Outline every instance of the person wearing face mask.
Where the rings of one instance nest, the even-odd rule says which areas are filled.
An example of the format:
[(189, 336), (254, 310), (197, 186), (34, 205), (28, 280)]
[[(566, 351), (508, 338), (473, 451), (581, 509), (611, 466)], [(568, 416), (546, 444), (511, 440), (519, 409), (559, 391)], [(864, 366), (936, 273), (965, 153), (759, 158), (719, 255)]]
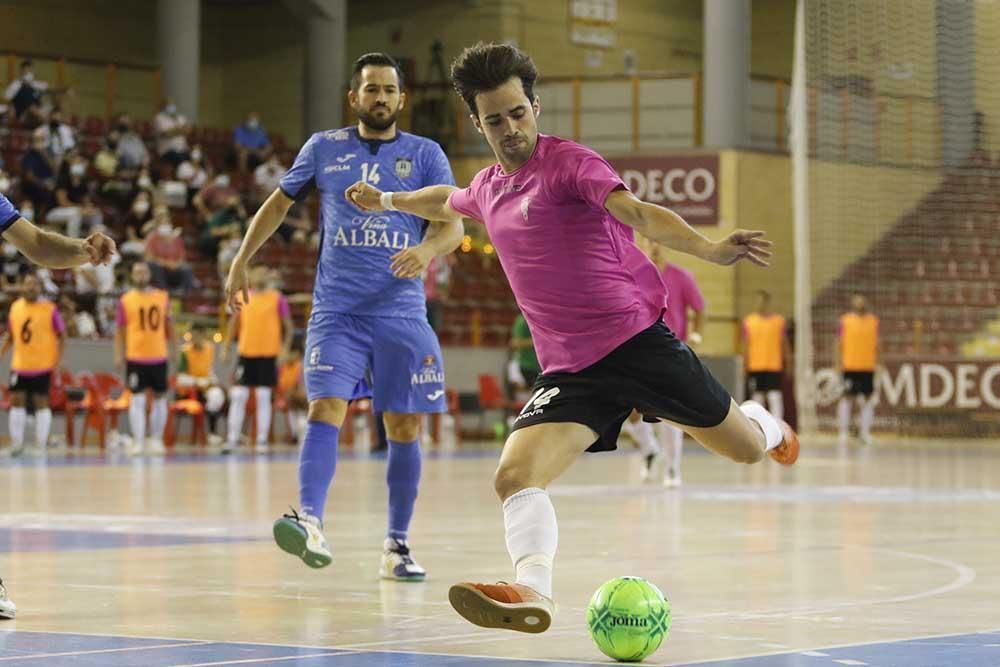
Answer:
[(64, 122), (61, 109), (57, 107), (50, 112), (48, 122), (40, 126), (38, 131), (45, 136), (48, 143), (48, 149), (57, 164), (61, 162), (65, 155), (74, 150), (77, 144), (76, 136), (73, 128)]
[(167, 97), (161, 110), (154, 119), (158, 155), (170, 163), (176, 168), (188, 158), (189, 150), (187, 138), (191, 128), (186, 118), (180, 114), (173, 99)]
[(205, 165), (204, 153), (200, 144), (195, 144), (192, 148), (188, 159), (181, 163), (176, 172), (176, 178), (186, 184), (188, 191), (188, 203), (190, 203), (193, 197), (208, 181), (208, 172)]
[(265, 162), (256, 167), (254, 171), (254, 197), (256, 201), (262, 203), (278, 186), (287, 169), (281, 162), (276, 152), (272, 153)]
[(105, 142), (95, 156), (93, 162), (94, 166), (102, 180), (107, 180), (113, 178), (118, 168), (119, 159), (117, 153), (117, 149), (119, 138), (117, 131), (113, 131), (106, 137)]
[(86, 178), (88, 164), (85, 158), (73, 151), (61, 165), (56, 187), (56, 195), (57, 207), (50, 210), (46, 218), (48, 223), (65, 225), (67, 235), (74, 238), (80, 238), (82, 223), (86, 220), (91, 227), (103, 223), (101, 211), (91, 202), (89, 187)]
[(55, 204), (54, 188), (55, 184), (55, 168), (48, 150), (48, 140), (42, 132), (36, 130), (32, 135), (32, 142), (31, 147), (23, 156), (21, 162), (21, 169), (22, 177), (21, 190), (22, 194), (33, 202), (35, 210), (44, 211), (51, 207)]
[(194, 284), (193, 270), (186, 262), (186, 253), (183, 240), (179, 229), (175, 229), (171, 221), (168, 207), (161, 203), (154, 206), (153, 227), (147, 236), (145, 242), (145, 257), (152, 274), (152, 284), (160, 288), (172, 290), (186, 290)]
[(214, 213), (226, 206), (233, 196), (238, 196), (238, 191), (231, 186), (229, 174), (220, 173), (211, 181), (206, 184), (192, 199), (192, 203), (198, 211), (203, 222), (209, 221)]
[(240, 171), (245, 172), (253, 170), (271, 155), (272, 149), (266, 129), (261, 125), (258, 112), (250, 112), (244, 122), (234, 129), (233, 140)]
[(14, 106), (15, 117), (21, 122), (30, 127), (34, 127), (45, 121), (45, 115), (42, 106), (42, 96), (48, 89), (48, 83), (35, 79), (33, 63), (30, 59), (21, 62), (21, 76), (10, 83), (5, 92), (5, 99)]
[(128, 114), (120, 114), (116, 120), (115, 125), (118, 135), (117, 153), (119, 160), (119, 168), (125, 177), (135, 173), (142, 167), (148, 166), (150, 159), (149, 153), (143, 140), (132, 128), (132, 122)]
[(206, 258), (218, 258), (220, 251), (220, 247), (226, 239), (241, 238), (246, 228), (247, 215), (238, 194), (234, 193), (229, 196), (224, 206), (213, 213), (206, 224), (202, 227), (199, 239), (199, 249)]

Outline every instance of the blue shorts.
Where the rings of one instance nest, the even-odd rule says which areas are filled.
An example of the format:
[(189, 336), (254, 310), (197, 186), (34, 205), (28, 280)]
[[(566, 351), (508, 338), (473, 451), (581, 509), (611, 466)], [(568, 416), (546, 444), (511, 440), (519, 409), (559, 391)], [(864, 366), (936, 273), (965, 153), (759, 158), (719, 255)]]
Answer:
[(447, 406), (442, 356), (437, 336), (425, 320), (412, 318), (364, 316), (336, 313), (313, 313), (308, 323), (305, 358), (305, 379), (308, 399), (332, 398), (352, 399), (371, 394), (375, 411), (402, 413), (445, 413)]

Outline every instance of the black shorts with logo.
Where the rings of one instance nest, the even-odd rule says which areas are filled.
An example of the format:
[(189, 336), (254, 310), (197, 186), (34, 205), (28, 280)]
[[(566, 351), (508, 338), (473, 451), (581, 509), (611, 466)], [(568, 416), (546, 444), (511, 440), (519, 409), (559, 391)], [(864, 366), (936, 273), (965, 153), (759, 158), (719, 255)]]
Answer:
[(854, 396), (858, 395), (869, 396), (874, 392), (874, 372), (870, 371), (843, 371), (844, 394)]
[(539, 375), (533, 386), (532, 397), (515, 420), (514, 430), (542, 423), (571, 422), (586, 425), (598, 433), (598, 439), (587, 451), (608, 451), (616, 449), (621, 426), (634, 408), (648, 419), (662, 418), (684, 425), (705, 428), (719, 425), (728, 414), (732, 399), (724, 387), (717, 381), (689, 347), (681, 341), (661, 322), (657, 322), (624, 343), (593, 365), (574, 373), (559, 372)]
[(13, 370), (10, 375), (9, 384), (9, 388), (11, 392), (48, 396), (50, 390), (51, 380), (51, 371), (36, 375), (23, 375)]
[(235, 372), (235, 378), (239, 385), (251, 387), (273, 387), (277, 385), (278, 374), (276, 357), (246, 357), (240, 356)]
[(127, 362), (126, 369), (126, 385), (133, 394), (150, 389), (156, 394), (166, 393), (168, 385), (167, 361), (150, 364)]
[(774, 391), (782, 391), (783, 373), (779, 371), (776, 372), (768, 371), (749, 372), (747, 387), (750, 393)]

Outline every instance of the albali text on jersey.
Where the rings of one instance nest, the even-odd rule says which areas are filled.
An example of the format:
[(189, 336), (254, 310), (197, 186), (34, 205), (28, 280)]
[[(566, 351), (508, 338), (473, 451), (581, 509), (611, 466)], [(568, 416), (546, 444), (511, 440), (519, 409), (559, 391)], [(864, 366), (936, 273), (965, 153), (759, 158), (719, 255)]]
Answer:
[(428, 224), (419, 217), (400, 212), (367, 213), (362, 211), (346, 200), (344, 193), (355, 182), (364, 181), (383, 191), (410, 191), (438, 184), (455, 185), (448, 161), (439, 145), (431, 140), (399, 131), (392, 140), (364, 140), (355, 127), (314, 133), (302, 147), (292, 167), (281, 179), (280, 188), (286, 196), (299, 201), (317, 188), (320, 195), (320, 251), (313, 295), (313, 312), (331, 312), (355, 315), (426, 318), (426, 309), (423, 282), (421, 278), (404, 280), (394, 277), (390, 269), (391, 257), (405, 248), (419, 244)]

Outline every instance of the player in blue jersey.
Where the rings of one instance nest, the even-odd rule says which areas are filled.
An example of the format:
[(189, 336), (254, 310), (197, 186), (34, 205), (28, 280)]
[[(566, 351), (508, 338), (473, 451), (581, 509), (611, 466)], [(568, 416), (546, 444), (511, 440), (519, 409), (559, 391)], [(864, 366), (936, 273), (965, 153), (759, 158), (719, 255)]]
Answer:
[[(91, 262), (95, 264), (104, 264), (115, 254), (115, 243), (105, 235), (98, 233), (92, 234), (86, 239), (75, 239), (39, 229), (28, 220), (22, 217), (20, 213), (6, 197), (0, 194), (0, 234), (5, 242), (10, 243), (35, 264), (50, 268), (70, 268)], [(0, 580), (0, 619), (14, 618), (17, 611), (16, 605), (9, 598), (2, 580)]]
[(226, 290), (230, 306), (238, 309), (238, 295), (247, 289), (247, 270), (252, 256), (281, 223), (290, 206), (316, 188), (320, 194), (321, 242), (305, 351), (305, 375), (309, 406), (308, 423), (299, 465), (300, 509), (274, 523), (274, 538), (280, 547), (316, 569), (333, 561), (321, 529), (327, 493), (335, 472), (339, 431), (345, 419), (348, 401), (357, 396), (357, 386), (370, 374), (375, 412), (383, 412), (389, 442), (387, 480), (389, 495), (388, 531), (379, 575), (394, 580), (422, 580), (426, 571), (411, 558), (407, 533), (417, 494), (421, 465), (419, 438), (422, 415), (446, 410), (444, 374), (439, 343), (427, 321), (422, 276), (432, 258), (452, 252), (462, 241), (462, 222), (428, 223), (415, 216), (398, 212), (365, 214), (344, 199), (345, 190), (359, 179), (389, 190), (413, 190), (436, 184), (454, 185), (448, 160), (436, 142), (397, 130), (396, 120), (405, 103), (400, 70), (392, 57), (374, 52), (355, 61), (348, 99), (359, 120), (357, 126), (314, 133), (302, 147), (293, 165), (254, 218), (228, 276)]

